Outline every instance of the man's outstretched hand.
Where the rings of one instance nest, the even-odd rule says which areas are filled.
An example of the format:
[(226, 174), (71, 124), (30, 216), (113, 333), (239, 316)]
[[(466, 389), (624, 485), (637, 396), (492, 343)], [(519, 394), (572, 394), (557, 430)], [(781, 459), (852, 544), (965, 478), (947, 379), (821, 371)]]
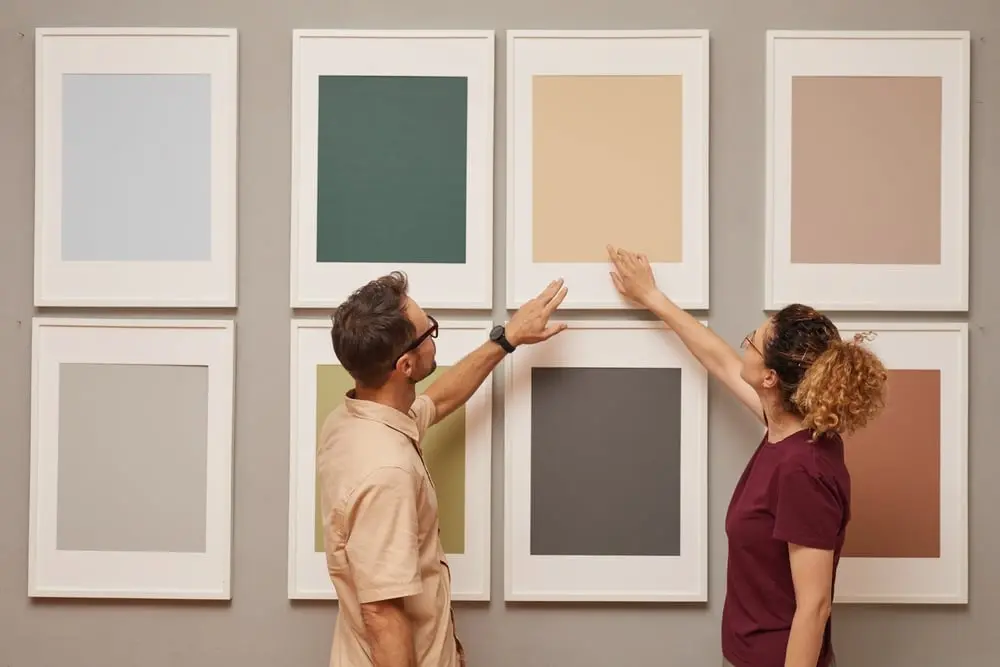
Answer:
[(568, 327), (565, 323), (549, 325), (550, 317), (564, 299), (567, 293), (563, 279), (557, 279), (549, 284), (539, 295), (527, 302), (518, 309), (506, 326), (506, 338), (513, 346), (528, 345), (547, 340)]

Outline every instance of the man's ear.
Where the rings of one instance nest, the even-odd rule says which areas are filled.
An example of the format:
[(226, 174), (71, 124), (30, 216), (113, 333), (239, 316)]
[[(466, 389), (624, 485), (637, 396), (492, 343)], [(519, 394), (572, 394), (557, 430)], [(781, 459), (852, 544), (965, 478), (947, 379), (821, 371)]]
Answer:
[(400, 372), (408, 378), (413, 374), (413, 362), (411, 353), (406, 353), (397, 362), (395, 369)]

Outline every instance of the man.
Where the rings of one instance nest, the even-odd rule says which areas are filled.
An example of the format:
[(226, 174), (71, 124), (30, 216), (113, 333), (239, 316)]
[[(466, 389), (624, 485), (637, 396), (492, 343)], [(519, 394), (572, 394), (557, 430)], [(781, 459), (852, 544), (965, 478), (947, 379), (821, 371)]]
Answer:
[(435, 371), (437, 324), (408, 296), (406, 275), (396, 272), (369, 282), (350, 296), (335, 312), (332, 333), (333, 352), (355, 381), (355, 387), (325, 421), (320, 436), (317, 464), (328, 570), (339, 597), (339, 611), (334, 632), (330, 667), (465, 667), (465, 656), (455, 631), (451, 602), (450, 570), (440, 541), (437, 500), (419, 446), (426, 430), (465, 403), (506, 355), (520, 346), (547, 340), (566, 327), (547, 323), (567, 292), (559, 279), (517, 311), (506, 326), (494, 327), (488, 340), (435, 380), (420, 397), (416, 396), (415, 385)]

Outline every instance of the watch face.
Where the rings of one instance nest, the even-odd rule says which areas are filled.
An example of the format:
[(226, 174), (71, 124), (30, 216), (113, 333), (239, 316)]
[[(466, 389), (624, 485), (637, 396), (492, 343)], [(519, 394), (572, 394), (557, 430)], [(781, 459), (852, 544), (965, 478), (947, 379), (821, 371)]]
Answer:
[(491, 340), (498, 340), (502, 336), (504, 331), (504, 326), (498, 325), (491, 330), (490, 335)]

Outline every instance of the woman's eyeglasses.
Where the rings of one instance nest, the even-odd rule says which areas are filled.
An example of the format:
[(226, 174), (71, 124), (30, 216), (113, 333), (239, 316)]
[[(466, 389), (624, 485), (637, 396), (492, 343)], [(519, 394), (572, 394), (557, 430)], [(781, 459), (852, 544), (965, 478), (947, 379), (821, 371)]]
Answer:
[(751, 332), (745, 336), (741, 344), (741, 348), (744, 349), (751, 348), (761, 356), (764, 356), (762, 352), (754, 343), (752, 337), (755, 332)]

